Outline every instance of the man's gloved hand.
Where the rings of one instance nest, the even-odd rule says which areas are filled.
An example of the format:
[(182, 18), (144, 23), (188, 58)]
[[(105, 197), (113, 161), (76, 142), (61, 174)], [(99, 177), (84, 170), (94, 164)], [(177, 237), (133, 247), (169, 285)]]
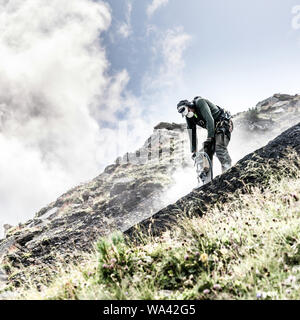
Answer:
[(192, 157), (192, 160), (195, 160), (196, 156), (196, 152), (193, 152), (192, 155), (191, 159)]
[(214, 152), (214, 138), (207, 138), (207, 140), (203, 143), (203, 147), (204, 151), (205, 152), (209, 155), (212, 155)]

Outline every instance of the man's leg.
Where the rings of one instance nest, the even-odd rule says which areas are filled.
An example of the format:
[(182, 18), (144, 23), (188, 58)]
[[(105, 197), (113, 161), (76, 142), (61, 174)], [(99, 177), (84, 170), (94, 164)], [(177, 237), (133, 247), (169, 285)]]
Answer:
[(216, 139), (216, 154), (218, 158), (221, 163), (222, 168), (222, 172), (224, 172), (230, 168), (232, 163), (230, 155), (229, 155), (227, 147), (229, 143), (230, 139), (223, 133), (219, 133), (215, 135)]

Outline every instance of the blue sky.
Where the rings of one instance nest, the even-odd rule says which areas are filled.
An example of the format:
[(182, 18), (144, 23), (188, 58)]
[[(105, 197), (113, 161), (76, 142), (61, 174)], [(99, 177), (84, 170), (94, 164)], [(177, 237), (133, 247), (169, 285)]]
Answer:
[[(179, 75), (184, 85), (169, 98), (168, 115), (178, 99), (185, 98), (191, 98), (196, 95), (201, 95), (221, 105), (225, 106), (234, 113), (254, 106), (258, 101), (278, 92), (295, 94), (299, 92), (300, 74), (299, 45), (300, 31), (292, 28), (291, 23), (293, 16), (290, 10), (300, 2), (296, 0), (268, 0), (240, 1), (236, 0), (192, 1), (170, 0), (164, 5), (160, 7), (149, 17), (146, 12), (151, 1), (127, 1), (109, 0), (112, 11), (112, 24), (104, 38), (104, 43), (107, 49), (108, 58), (111, 63), (110, 72), (116, 72), (125, 68), (129, 74), (130, 80), (127, 88), (137, 96), (142, 95), (143, 90), (142, 86), (145, 73), (150, 73), (154, 78), (163, 62), (163, 57), (158, 55), (154, 57), (152, 49), (156, 47), (159, 36), (170, 30), (179, 29), (191, 37), (182, 55), (184, 66)], [(118, 24), (125, 20), (127, 3), (132, 3), (131, 22), (131, 32), (128, 37), (116, 36)], [(150, 26), (154, 31), (147, 34)]]

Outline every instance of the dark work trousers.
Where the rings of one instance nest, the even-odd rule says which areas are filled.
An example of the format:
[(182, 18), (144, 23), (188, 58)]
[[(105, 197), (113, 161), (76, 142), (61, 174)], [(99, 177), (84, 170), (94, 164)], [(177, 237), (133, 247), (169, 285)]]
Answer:
[[(222, 173), (229, 169), (231, 167), (232, 161), (227, 148), (229, 143), (230, 139), (227, 134), (226, 135), (224, 131), (220, 130), (215, 135), (215, 146), (213, 151), (207, 153), (213, 165), (213, 157), (215, 153), (221, 164), (222, 168)], [(231, 135), (231, 131), (229, 135), (230, 137)]]
[(231, 166), (232, 161), (227, 148), (228, 145), (230, 140), (228, 136), (226, 134), (222, 133), (219, 133), (215, 135), (215, 150), (217, 157), (219, 160), (221, 164), (222, 168), (222, 173), (229, 169)]

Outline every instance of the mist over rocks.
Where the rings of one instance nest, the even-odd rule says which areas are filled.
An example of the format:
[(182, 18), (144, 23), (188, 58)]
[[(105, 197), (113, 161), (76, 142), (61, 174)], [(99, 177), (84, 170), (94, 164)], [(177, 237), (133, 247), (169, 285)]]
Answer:
[(244, 156), (253, 151), (261, 147), (292, 126), (299, 122), (300, 114), (300, 96), (298, 95), (274, 94), (274, 95), (260, 102), (253, 108), (248, 110), (249, 111), (239, 113), (233, 116), (234, 130), (231, 141), (229, 145), (229, 151), (235, 163)]
[(176, 144), (170, 148), (170, 141), (179, 141), (184, 138), (181, 132), (163, 129), (157, 129), (135, 154), (126, 154), (122, 157), (116, 159), (115, 163), (106, 167), (104, 172), (89, 182), (73, 188), (48, 205), (37, 212), (34, 217), (25, 223), (10, 228), (6, 226), (5, 239), (0, 240), (0, 262), (9, 263), (21, 269), (31, 265), (37, 267), (54, 263), (57, 254), (63, 257), (69, 257), (74, 256), (74, 250), (85, 251), (92, 249), (93, 244), (98, 238), (109, 234), (116, 229), (125, 230), (137, 222), (151, 215), (166, 205), (163, 195), (173, 182), (172, 173), (179, 167), (183, 167), (188, 164), (183, 156), (182, 144)]
[[(299, 124), (284, 133), (265, 147), (261, 148), (284, 131), (299, 122), (300, 106), (300, 97), (277, 94), (259, 103), (254, 109), (234, 115), (234, 130), (229, 149), (234, 161), (241, 160), (224, 175), (219, 176), (210, 184), (201, 189), (190, 193), (196, 185), (196, 176), (190, 156), (188, 136), (185, 123), (180, 124), (163, 122), (155, 126), (153, 133), (136, 152), (124, 154), (116, 159), (114, 163), (106, 167), (102, 173), (87, 183), (74, 187), (40, 210), (28, 221), (15, 226), (5, 226), (5, 238), (0, 240), (0, 261), (2, 265), (8, 263), (22, 271), (24, 267), (34, 266), (36, 272), (45, 265), (50, 266), (56, 262), (57, 255), (66, 260), (80, 257), (80, 252), (92, 250), (94, 242), (101, 236), (105, 236), (116, 230), (120, 230), (129, 235), (133, 234), (134, 225), (149, 226), (150, 217), (158, 221), (151, 229), (163, 230), (173, 219), (175, 212), (180, 213), (185, 206), (202, 212), (206, 202), (217, 201), (224, 191), (234, 192), (236, 187), (228, 188), (227, 184), (244, 170), (248, 160), (266, 161), (271, 158), (281, 157), (288, 144), (299, 151)], [(253, 183), (259, 182), (256, 177), (245, 176), (246, 181)], [(200, 143), (205, 138), (205, 130), (198, 130)], [(22, 272), (10, 281), (22, 281)], [(259, 148), (258, 152), (250, 153)], [(258, 154), (262, 158), (256, 158)]]

